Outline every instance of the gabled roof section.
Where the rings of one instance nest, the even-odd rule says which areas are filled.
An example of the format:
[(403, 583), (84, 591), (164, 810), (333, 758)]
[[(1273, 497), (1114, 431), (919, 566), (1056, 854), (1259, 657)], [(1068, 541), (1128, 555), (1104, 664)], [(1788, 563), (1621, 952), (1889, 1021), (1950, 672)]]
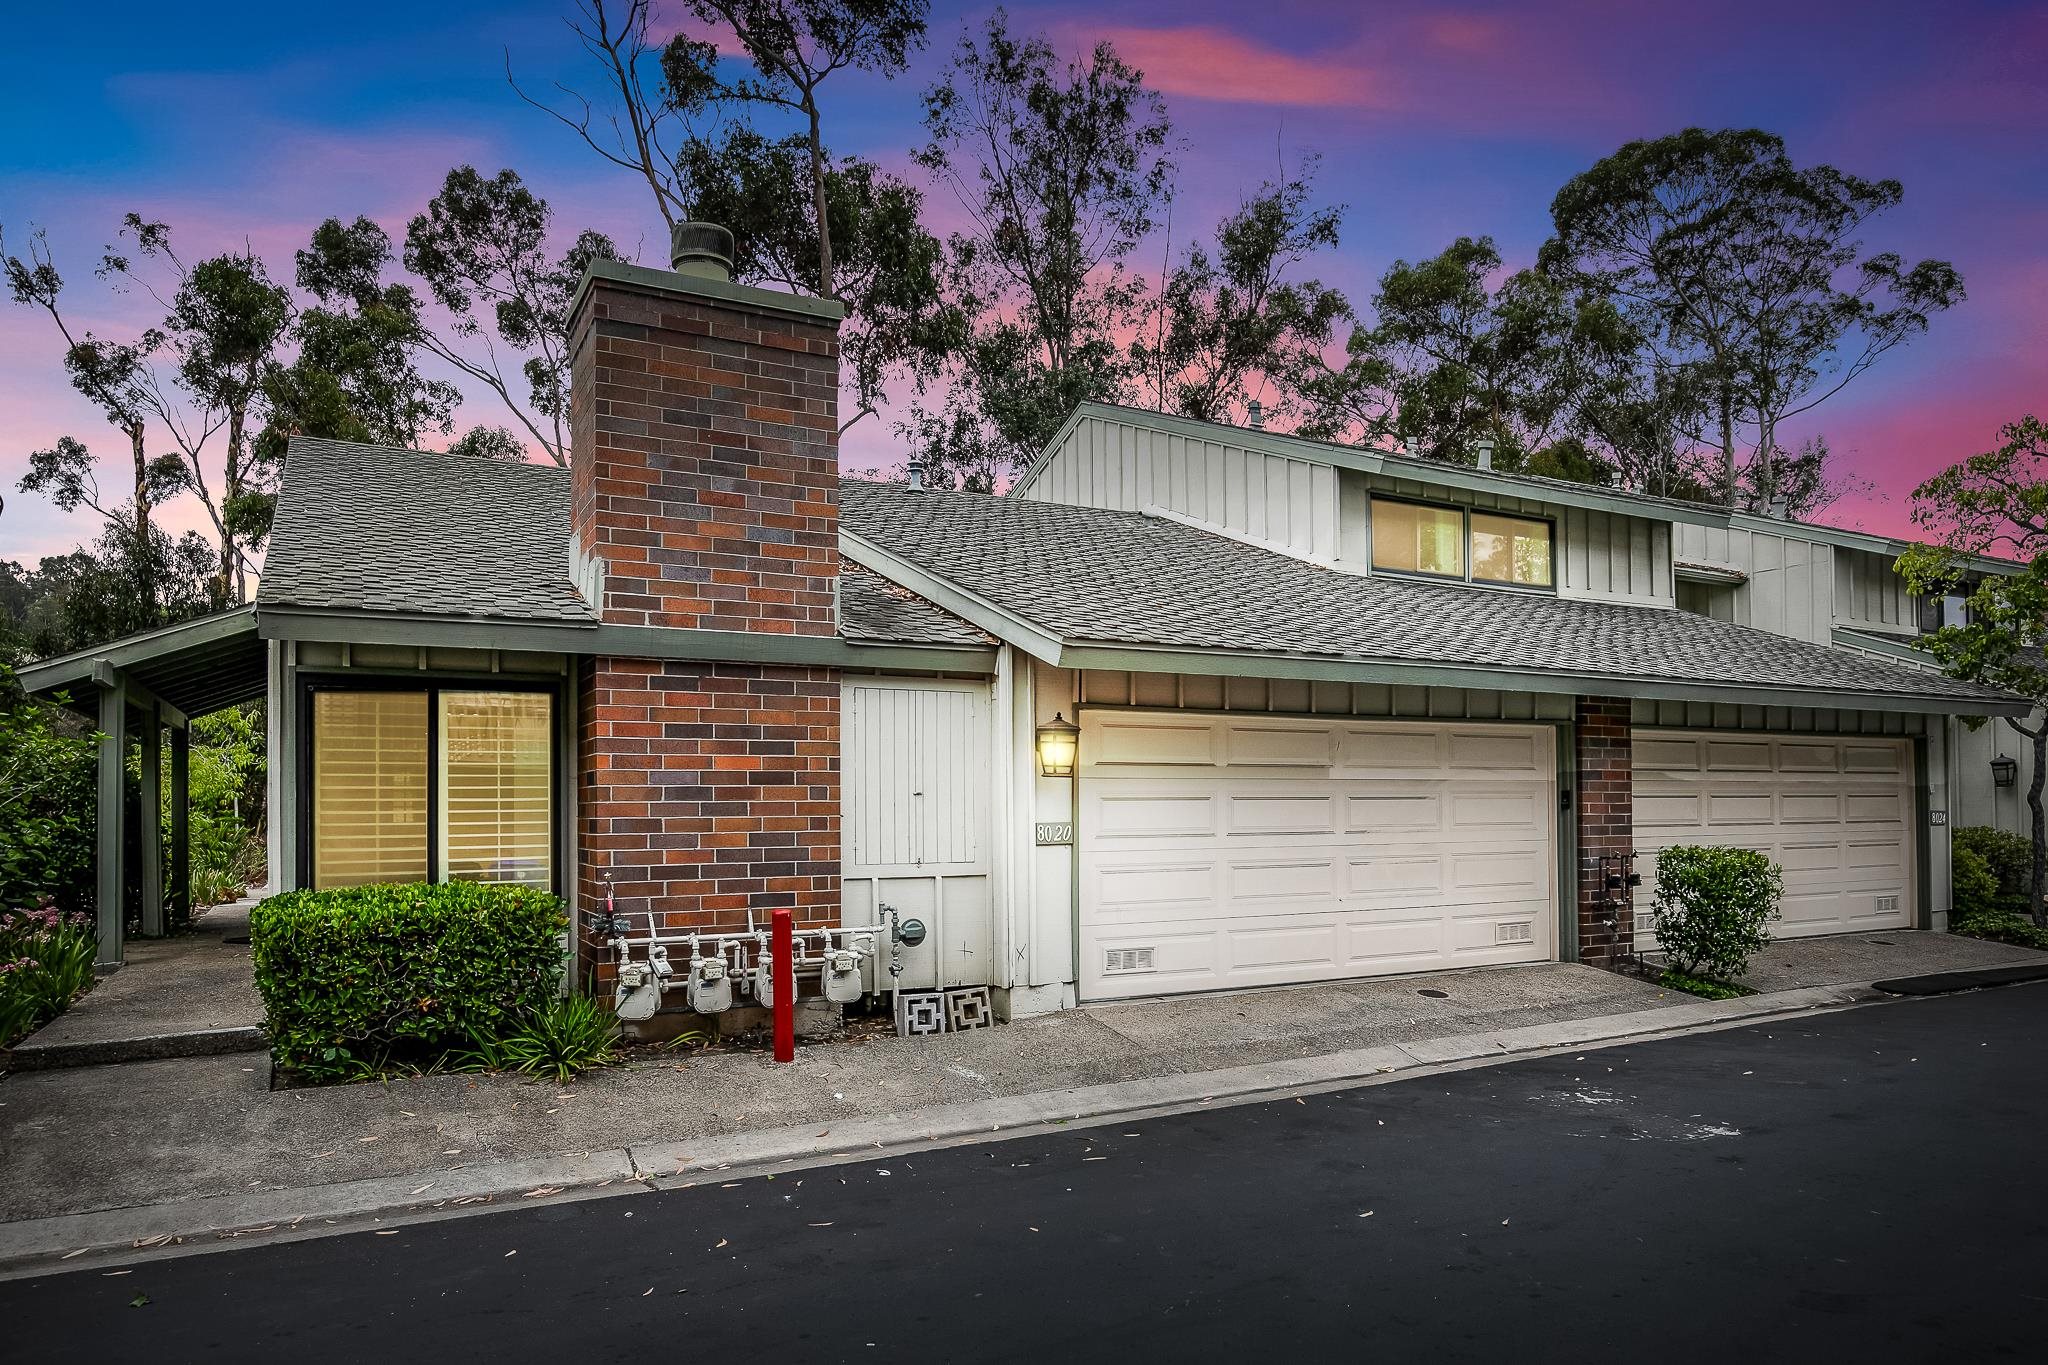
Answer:
[(1162, 668), (1174, 657), (1190, 672), (1218, 671), (1219, 656), (1233, 656), (1232, 672), (1249, 659), (1310, 665), (1293, 675), (1366, 678), (1427, 684), (1789, 705), (2004, 714), (2023, 704), (2005, 694), (1853, 653), (1668, 609), (1562, 599), (1546, 594), (1356, 575), (1329, 569), (1160, 517), (991, 496), (849, 481), (841, 489), (847, 552), (1032, 654), (1069, 666)]
[(297, 437), (290, 444), (271, 541), (257, 596), (258, 609), (286, 608), (593, 624), (597, 617), (570, 580), (568, 565), (570, 475), (558, 467)]
[(932, 645), (988, 646), (994, 643), (993, 637), (909, 590), (852, 561), (842, 559), (839, 580), (839, 634), (848, 641)]
[(1007, 491), (1019, 497), (1031, 487), (1076, 426), (1087, 420), (1103, 420), (1178, 434), (1191, 438), (1391, 477), (1411, 479), (1466, 491), (1491, 493), (1625, 515), (1721, 527), (1729, 524), (1729, 509), (1679, 499), (1657, 497), (1567, 480), (1478, 468), (1365, 447), (1313, 440), (1278, 432), (1207, 421), (1114, 404), (1084, 402), (1071, 414), (1024, 477)]

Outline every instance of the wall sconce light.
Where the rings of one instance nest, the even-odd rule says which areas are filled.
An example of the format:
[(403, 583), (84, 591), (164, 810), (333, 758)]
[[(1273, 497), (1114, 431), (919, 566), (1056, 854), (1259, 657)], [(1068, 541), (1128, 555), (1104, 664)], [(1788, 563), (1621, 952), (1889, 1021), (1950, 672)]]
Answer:
[(1057, 712), (1053, 720), (1039, 726), (1036, 731), (1036, 747), (1040, 775), (1048, 777), (1071, 777), (1075, 773), (1079, 731), (1078, 727), (1064, 720), (1062, 715)]
[(2016, 785), (2018, 763), (2015, 758), (2007, 756), (1999, 756), (1991, 759), (1990, 764), (1995, 788), (2010, 788)]

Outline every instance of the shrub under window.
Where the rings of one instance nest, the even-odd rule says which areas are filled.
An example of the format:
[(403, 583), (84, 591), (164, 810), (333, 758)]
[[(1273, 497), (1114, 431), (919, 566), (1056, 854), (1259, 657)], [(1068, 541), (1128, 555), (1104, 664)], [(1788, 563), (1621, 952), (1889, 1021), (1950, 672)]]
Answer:
[(497, 1037), (556, 997), (564, 963), (561, 936), (567, 923), (559, 898), (543, 890), (522, 885), (457, 882), (437, 884), (377, 885), (282, 894), (257, 905), (251, 916), (251, 939), (257, 985), (263, 997), (276, 1065), (308, 1081), (347, 1079), (396, 1063), (429, 1063), (479, 1037)]
[(1654, 910), (1655, 936), (1673, 966), (1686, 975), (1731, 983), (1743, 974), (1751, 957), (1770, 943), (1769, 925), (1778, 915), (1784, 887), (1781, 869), (1765, 855), (1750, 850), (1676, 845), (1660, 851), (1657, 863), (1657, 896)]

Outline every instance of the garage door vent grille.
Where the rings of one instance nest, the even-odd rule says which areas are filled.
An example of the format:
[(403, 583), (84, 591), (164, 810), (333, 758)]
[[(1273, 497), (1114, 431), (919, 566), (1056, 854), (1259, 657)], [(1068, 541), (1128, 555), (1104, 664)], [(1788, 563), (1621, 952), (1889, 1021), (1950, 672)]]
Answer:
[(1533, 941), (1533, 924), (1529, 921), (1496, 923), (1496, 944), (1528, 943)]
[(1889, 895), (1879, 895), (1875, 897), (1874, 912), (1880, 914), (1896, 914), (1900, 907), (1900, 897), (1894, 893)]
[(1104, 971), (1105, 975), (1150, 972), (1155, 970), (1153, 946), (1106, 949)]

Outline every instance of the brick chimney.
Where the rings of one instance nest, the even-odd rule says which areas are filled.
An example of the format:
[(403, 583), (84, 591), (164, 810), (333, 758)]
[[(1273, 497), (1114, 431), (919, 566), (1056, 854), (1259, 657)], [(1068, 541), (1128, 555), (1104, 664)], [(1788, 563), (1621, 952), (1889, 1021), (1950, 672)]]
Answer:
[[(572, 575), (606, 624), (817, 637), (836, 635), (838, 303), (737, 285), (729, 279), (730, 233), (710, 224), (684, 224), (675, 230), (672, 272), (607, 261), (593, 263), (571, 308)], [(738, 929), (780, 907), (794, 908), (800, 925), (837, 923), (839, 911), (839, 675), (831, 667), (603, 656), (584, 659), (580, 675), (577, 898), (580, 910), (601, 906), (608, 886), (619, 909), (675, 929)], [(599, 944), (586, 936), (584, 965), (609, 975)]]

